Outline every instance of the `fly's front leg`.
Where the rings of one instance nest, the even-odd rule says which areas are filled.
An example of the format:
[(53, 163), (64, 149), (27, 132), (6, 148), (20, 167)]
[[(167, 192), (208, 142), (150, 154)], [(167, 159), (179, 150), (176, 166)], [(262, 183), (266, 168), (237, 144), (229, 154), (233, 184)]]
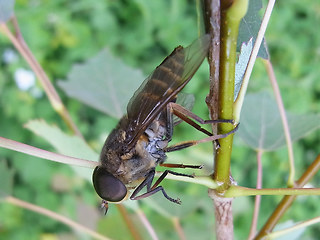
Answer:
[(155, 172), (155, 170), (151, 170), (146, 177), (143, 182), (139, 185), (137, 187), (134, 191), (130, 197), (131, 200), (136, 200), (141, 199), (141, 196), (137, 196), (142, 189), (146, 186), (147, 186), (147, 192), (149, 192), (150, 191), (152, 182), (154, 178)]

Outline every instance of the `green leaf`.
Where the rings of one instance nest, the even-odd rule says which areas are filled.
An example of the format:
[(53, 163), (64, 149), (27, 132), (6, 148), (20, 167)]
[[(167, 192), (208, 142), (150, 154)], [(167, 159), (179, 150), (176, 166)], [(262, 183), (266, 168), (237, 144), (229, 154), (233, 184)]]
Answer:
[[(265, 92), (261, 92), (254, 94), (248, 94), (245, 99), (241, 115), (241, 123), (239, 131), (240, 137), (251, 147), (255, 149), (260, 149), (266, 151), (273, 151), (286, 145), (280, 114), (276, 102)], [(294, 115), (287, 112), (287, 117), (292, 140), (295, 141), (320, 128), (320, 114), (316, 114)]]
[[(261, 18), (260, 20), (259, 12), (262, 7), (262, 1), (260, 0), (249, 0), (249, 5), (246, 16), (242, 19), (242, 20), (239, 27), (239, 33), (238, 38), (237, 47), (240, 51), (241, 44), (245, 42), (249, 42), (251, 38), (253, 38), (253, 42), (255, 42), (261, 23)], [(263, 59), (268, 59), (269, 55), (266, 46), (265, 40), (263, 40), (258, 53), (258, 57), (265, 58)]]
[[(303, 228), (293, 229), (292, 230), (292, 231), (282, 236), (275, 238), (278, 240), (287, 240), (285, 239), (295, 240), (302, 239), (302, 235), (303, 235), (306, 229), (306, 227), (301, 227)], [(288, 221), (278, 224), (275, 228), (273, 232), (280, 231), (278, 230), (283, 230), (285, 229), (294, 227), (294, 226), (299, 223), (296, 223), (291, 220), (288, 220)]]
[(84, 103), (107, 114), (116, 118), (122, 117), (125, 112), (127, 104), (135, 91), (139, 86), (144, 78), (141, 71), (132, 68), (128, 66), (119, 59), (112, 56), (106, 48), (97, 55), (86, 62), (82, 64), (75, 64), (67, 77), (67, 81), (59, 81), (58, 85), (66, 92), (68, 96), (75, 98)]
[(235, 101), (238, 95), (241, 88), (243, 77), (247, 67), (248, 63), (252, 50), (253, 46), (252, 41), (252, 37), (247, 44), (245, 43), (244, 42), (241, 46), (241, 49), (238, 61), (236, 64), (235, 75), (235, 82), (234, 101)]
[(13, 16), (14, 12), (14, 7), (15, 1), (13, 0), (0, 0), (0, 23), (6, 22)]
[(3, 158), (0, 162), (0, 201), (3, 197), (4, 198), (11, 195), (12, 194), (13, 184), (13, 169), (10, 169), (7, 165), (7, 163)]
[[(95, 152), (88, 146), (84, 140), (79, 137), (75, 136), (71, 136), (64, 133), (56, 126), (52, 126), (47, 124), (44, 120), (33, 120), (28, 122), (25, 126), (27, 128), (44, 139), (52, 145), (59, 153), (70, 156), (89, 160), (96, 161), (99, 159), (99, 155)], [(91, 181), (92, 170), (90, 169), (74, 166), (71, 167), (81, 176)]]

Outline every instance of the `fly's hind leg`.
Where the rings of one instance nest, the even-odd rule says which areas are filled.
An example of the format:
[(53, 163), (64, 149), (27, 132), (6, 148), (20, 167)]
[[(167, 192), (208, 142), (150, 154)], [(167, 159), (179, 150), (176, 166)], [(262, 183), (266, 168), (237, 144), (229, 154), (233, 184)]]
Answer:
[[(166, 135), (165, 140), (168, 142), (170, 142), (172, 138), (173, 132), (174, 123), (173, 118), (173, 111), (171, 106), (171, 102), (168, 106), (167, 104), (166, 113), (165, 111), (166, 125)], [(158, 164), (163, 167), (174, 168), (187, 168), (200, 169), (204, 166), (200, 165), (191, 165), (179, 164), (163, 163)], [(206, 130), (204, 129), (202, 130), (206, 131), (204, 133), (210, 136), (212, 136), (212, 134)], [(202, 129), (200, 126), (199, 127)], [(165, 150), (166, 151), (167, 147)]]
[(172, 102), (168, 104), (168, 108), (170, 109), (171, 113), (175, 115), (184, 121), (198, 130), (208, 135), (208, 136), (212, 136), (213, 134), (205, 129), (204, 129), (198, 124), (193, 121), (194, 120), (199, 123), (202, 124), (210, 124), (225, 123), (229, 123), (234, 124), (234, 120), (225, 119), (211, 120), (204, 120), (200, 117), (178, 104), (173, 102)]
[(219, 139), (227, 137), (229, 135), (234, 133), (238, 130), (239, 124), (237, 124), (235, 128), (231, 131), (225, 134), (221, 134), (210, 136), (206, 138), (198, 140), (193, 140), (187, 141), (174, 145), (170, 146), (165, 149), (166, 152), (171, 152), (179, 150), (202, 143), (212, 141), (216, 141)]
[(170, 142), (173, 134), (173, 130), (174, 124), (173, 119), (173, 115), (175, 115), (181, 119), (183, 121), (187, 123), (198, 130), (209, 136), (213, 136), (213, 134), (202, 127), (191, 119), (193, 119), (201, 124), (206, 124), (227, 123), (232, 123), (233, 125), (234, 121), (232, 120), (204, 120), (195, 114), (181, 106), (180, 105), (173, 102), (171, 102), (167, 105), (166, 112), (166, 124), (167, 122), (166, 129), (166, 139), (169, 143)]
[(203, 165), (190, 165), (182, 164), (166, 163), (161, 163), (158, 165), (162, 167), (173, 168), (187, 168), (198, 169), (202, 169), (203, 167)]
[[(184, 176), (192, 178), (195, 176), (176, 172), (168, 170), (165, 170), (159, 178), (151, 188), (151, 186), (155, 173), (154, 169), (148, 173), (148, 174), (145, 180), (138, 186), (130, 197), (131, 200), (137, 200), (145, 198), (150, 196), (160, 191), (161, 191), (165, 198), (166, 198), (170, 201), (179, 204), (181, 204), (181, 200), (179, 198), (175, 199), (170, 197), (166, 192), (163, 187), (159, 185), (169, 173), (178, 176)], [(138, 196), (139, 192), (146, 186), (147, 186), (147, 192)]]
[[(194, 121), (196, 121), (201, 124), (210, 124), (225, 123), (229, 123), (234, 124), (233, 120), (224, 119), (218, 120), (204, 120), (195, 114), (188, 110), (178, 104), (172, 102), (168, 104), (167, 109), (167, 115), (171, 115), (171, 129), (173, 128), (172, 117), (173, 114), (180, 118), (180, 119), (184, 121), (198, 130), (204, 133), (210, 137), (200, 140), (188, 141), (168, 147), (164, 151), (169, 152), (175, 151), (189, 147), (197, 144), (203, 142), (211, 141), (215, 141), (216, 143), (217, 148), (219, 148), (219, 144), (218, 139), (223, 138), (235, 132), (238, 128), (239, 124), (231, 131), (225, 134), (215, 135), (203, 128), (198, 124)], [(171, 136), (172, 134), (172, 129), (171, 131)]]

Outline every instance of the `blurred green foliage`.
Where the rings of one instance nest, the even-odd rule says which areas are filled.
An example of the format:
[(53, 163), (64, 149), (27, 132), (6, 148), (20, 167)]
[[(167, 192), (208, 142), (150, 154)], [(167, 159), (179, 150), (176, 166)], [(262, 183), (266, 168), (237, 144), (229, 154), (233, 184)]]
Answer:
[[(186, 46), (197, 37), (197, 22), (196, 7), (193, 1), (174, 0), (152, 1), (135, 0), (107, 1), (100, 0), (92, 2), (87, 0), (71, 1), (38, 1), (16, 0), (15, 11), (23, 35), (30, 48), (54, 84), (60, 79), (65, 79), (73, 64), (85, 61), (107, 47), (116, 56), (132, 67), (140, 68), (146, 75), (152, 71), (173, 48), (180, 44)], [(278, 1), (273, 12), (266, 36), (267, 43), (286, 109), (294, 113), (320, 112), (320, 81), (317, 81), (320, 74), (319, 62), (320, 58), (320, 33), (316, 28), (320, 21), (320, 2), (312, 0), (302, 1)], [(45, 161), (8, 150), (0, 149), (0, 160), (8, 162), (9, 167), (15, 170), (13, 196), (57, 212), (100, 231), (115, 239), (129, 239), (125, 225), (116, 208), (112, 205), (107, 216), (97, 215), (99, 201), (91, 185), (72, 171), (70, 167), (61, 164)], [(60, 118), (52, 109), (47, 98), (38, 84), (26, 91), (22, 91), (17, 88), (14, 77), (17, 69), (30, 69), (4, 36), (0, 34), (0, 136), (29, 144), (44, 149), (54, 151), (53, 147), (23, 127), (28, 120), (42, 118), (67, 132), (68, 130)], [(180, 207), (184, 214), (180, 221), (188, 239), (213, 239), (213, 210), (205, 188), (185, 183), (167, 181), (163, 184), (173, 196), (181, 196), (183, 203)], [(0, 239), (45, 239), (53, 235), (70, 237), (74, 235), (70, 229), (62, 224), (35, 213), (2, 203), (0, 203)], [(105, 138), (118, 121), (69, 98), (57, 88), (74, 120), (92, 148), (99, 152)], [(242, 186), (255, 187), (256, 175), (256, 166), (255, 153), (236, 136), (232, 164), (233, 178)], [(263, 187), (285, 187), (288, 168), (286, 148), (263, 155)], [(297, 173), (299, 177), (320, 151), (320, 137), (318, 131), (294, 144)], [(243, 239), (247, 236), (252, 215), (253, 198), (239, 198), (234, 201), (235, 239)], [(185, 91), (195, 94), (196, 100), (193, 112), (205, 118), (208, 114), (204, 100), (208, 90), (208, 71), (203, 65), (195, 78), (186, 86)], [(315, 197), (298, 197), (292, 208), (285, 216), (283, 220), (301, 221), (320, 215), (319, 198)], [(160, 239), (178, 239), (171, 220), (142, 203), (142, 207)], [(170, 161), (173, 157), (192, 162), (204, 159), (206, 165), (211, 166), (211, 144), (204, 144), (168, 157)], [(257, 60), (248, 91), (255, 92), (265, 89), (272, 92), (262, 62)], [(281, 197), (262, 197), (259, 226), (263, 224)], [(175, 141), (203, 136), (182, 123), (174, 133)], [(316, 239), (320, 231), (314, 226), (305, 233), (305, 238)], [(82, 217), (79, 202), (91, 208), (92, 216)], [(8, 62), (5, 56), (10, 50), (17, 58)], [(319, 176), (310, 183), (316, 186), (320, 186)], [(80, 239), (86, 239), (81, 235), (76, 235)], [(144, 232), (147, 240), (151, 237)], [(141, 225), (138, 219), (136, 225)]]

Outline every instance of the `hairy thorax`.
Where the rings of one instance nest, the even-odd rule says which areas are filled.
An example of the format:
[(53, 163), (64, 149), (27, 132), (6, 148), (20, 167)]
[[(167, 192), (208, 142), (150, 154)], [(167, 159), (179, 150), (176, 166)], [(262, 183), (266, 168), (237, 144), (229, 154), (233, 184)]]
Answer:
[[(166, 139), (166, 128), (165, 124), (158, 120), (154, 120), (140, 137), (134, 147), (128, 152), (118, 152), (111, 148), (108, 148), (106, 156), (105, 167), (128, 187), (133, 188), (140, 184), (145, 178), (147, 174), (159, 164), (165, 162), (166, 156), (164, 149), (168, 145), (168, 141)], [(119, 143), (125, 140), (125, 131), (118, 129), (117, 132), (112, 133), (115, 137), (110, 137), (110, 141), (117, 142)]]

